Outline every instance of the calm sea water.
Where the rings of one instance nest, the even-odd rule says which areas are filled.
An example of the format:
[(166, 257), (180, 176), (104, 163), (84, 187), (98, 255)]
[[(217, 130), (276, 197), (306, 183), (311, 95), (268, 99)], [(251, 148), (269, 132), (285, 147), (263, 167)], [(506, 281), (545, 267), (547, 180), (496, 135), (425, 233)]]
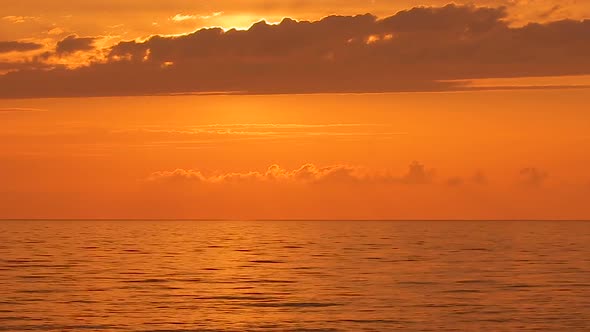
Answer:
[(474, 222), (262, 221), (258, 222), (198, 221), (2, 221), (0, 225), (0, 330), (9, 331), (347, 331), (590, 331), (590, 222)]

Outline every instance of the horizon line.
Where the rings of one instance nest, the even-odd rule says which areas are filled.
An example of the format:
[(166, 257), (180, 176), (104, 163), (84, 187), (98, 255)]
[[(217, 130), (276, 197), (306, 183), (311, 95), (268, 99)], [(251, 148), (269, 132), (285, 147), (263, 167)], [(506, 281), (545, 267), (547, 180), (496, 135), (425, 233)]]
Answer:
[[(223, 96), (304, 96), (327, 95), (377, 95), (400, 94), (431, 94), (454, 93), (495, 92), (499, 91), (504, 92), (532, 91), (545, 90), (553, 91), (558, 90), (581, 90), (590, 89), (590, 84), (581, 84), (563, 85), (557, 84), (555, 85), (508, 85), (486, 86), (467, 86), (445, 89), (408, 89), (376, 90), (340, 91), (336, 90), (316, 91), (234, 91), (196, 91), (174, 92), (146, 93), (114, 94), (72, 95), (55, 95), (49, 96), (45, 95), (5, 96), (0, 96), (0, 101), (17, 100), (50, 99), (75, 99), (126, 98), (149, 97), (200, 97)], [(481, 79), (495, 79), (493, 78), (479, 78), (477, 79), (463, 79), (457, 80), (468, 82)], [(571, 76), (589, 76), (584, 74)], [(506, 77), (502, 77), (499, 79), (511, 79)], [(564, 77), (562, 75), (549, 77)], [(0, 74), (0, 77), (5, 76)]]
[(228, 218), (0, 218), (0, 222), (7, 221), (212, 221), (216, 222), (225, 221), (251, 222), (264, 221), (295, 221), (334, 222), (340, 221), (345, 222), (355, 221), (362, 222), (382, 221), (383, 222), (590, 222), (590, 219), (523, 219), (519, 218), (515, 219), (471, 219), (467, 218), (455, 219), (380, 219), (317, 219), (313, 218), (301, 219), (282, 218), (244, 219), (238, 218), (234, 219)]

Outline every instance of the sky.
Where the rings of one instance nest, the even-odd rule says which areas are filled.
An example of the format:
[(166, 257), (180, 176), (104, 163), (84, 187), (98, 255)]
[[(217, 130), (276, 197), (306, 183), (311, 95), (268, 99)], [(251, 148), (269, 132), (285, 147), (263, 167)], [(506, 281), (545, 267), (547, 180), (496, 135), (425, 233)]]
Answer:
[(0, 218), (165, 218), (230, 219), (590, 219), (590, 156), (590, 114), (586, 111), (590, 88), (590, 3), (579, 1), (523, 0), (447, 1), (206, 1), (23, 0), (2, 5), (0, 14)]

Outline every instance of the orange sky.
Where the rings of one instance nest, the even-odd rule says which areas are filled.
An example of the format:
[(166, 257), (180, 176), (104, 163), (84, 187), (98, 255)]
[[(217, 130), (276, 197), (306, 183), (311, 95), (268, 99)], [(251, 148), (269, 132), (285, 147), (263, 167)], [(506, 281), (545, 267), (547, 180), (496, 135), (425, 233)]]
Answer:
[[(45, 1), (25, 0), (3, 5), (0, 14), (0, 218), (173, 218), (300, 219), (590, 219), (590, 156), (590, 115), (587, 111), (590, 72), (590, 6), (581, 1), (520, 0), (469, 1), (470, 5), (446, 5), (446, 1), (218, 1), (214, 3), (183, 0), (157, 1)], [(264, 18), (272, 24), (251, 24)], [(225, 29), (201, 29), (218, 25)]]
[[(81, 1), (59, 0), (48, 1), (34, 0), (6, 1), (0, 10), (0, 40), (12, 40), (25, 38), (38, 39), (52, 39), (74, 33), (83, 36), (103, 36), (115, 39), (131, 39), (152, 34), (184, 33), (205, 26), (248, 27), (254, 22), (264, 18), (271, 21), (279, 21), (284, 17), (292, 17), (298, 19), (317, 19), (332, 14), (349, 15), (371, 13), (380, 16), (389, 16), (400, 10), (421, 6), (442, 6), (452, 1), (445, 0), (271, 0), (226, 0), (210, 1), (176, 0), (161, 1), (157, 0), (91, 0)], [(496, 7), (505, 6), (509, 9), (511, 20), (520, 24), (530, 21), (543, 21), (570, 18), (576, 19), (587, 18), (590, 11), (590, 5), (587, 1), (564, 0), (474, 0), (470, 1), (453, 1), (458, 4), (471, 4)]]
[(491, 219), (518, 218), (590, 218), (589, 130), (590, 116), (586, 108), (587, 89), (336, 95), (222, 96), (131, 97), (18, 100), (0, 101), (0, 176), (1, 188), (0, 216), (15, 218), (311, 218), (384, 219), (393, 218), (476, 218)]

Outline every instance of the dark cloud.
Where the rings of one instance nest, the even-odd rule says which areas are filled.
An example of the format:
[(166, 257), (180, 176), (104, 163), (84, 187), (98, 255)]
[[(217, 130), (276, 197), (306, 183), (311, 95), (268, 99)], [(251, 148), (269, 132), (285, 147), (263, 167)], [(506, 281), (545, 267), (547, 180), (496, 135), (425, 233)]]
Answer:
[[(76, 69), (59, 68), (51, 71), (25, 70), (0, 77), (0, 97), (134, 95), (220, 91), (262, 94), (282, 93), (356, 92), (429, 91), (465, 89), (466, 85), (450, 81), (486, 78), (590, 74), (590, 20), (580, 21), (568, 20), (511, 28), (504, 8), (448, 5), (434, 8), (422, 7), (400, 12), (383, 20), (369, 14), (354, 16), (332, 16), (313, 22), (285, 19), (279, 24), (256, 23), (248, 30), (203, 29), (184, 36), (154, 36), (142, 42), (134, 41), (122, 42), (107, 50), (108, 55), (105, 61)], [(58, 52), (65, 53), (92, 48), (93, 39), (70, 36), (58, 44)]]
[(42, 49), (43, 45), (31, 42), (6, 41), (0, 41), (0, 53), (17, 52), (21, 52), (32, 51)]
[(82, 38), (75, 35), (70, 35), (57, 43), (56, 50), (56, 54), (60, 55), (64, 55), (74, 53), (80, 51), (89, 51), (94, 49), (94, 43), (97, 38), (90, 37), (86, 37)]

